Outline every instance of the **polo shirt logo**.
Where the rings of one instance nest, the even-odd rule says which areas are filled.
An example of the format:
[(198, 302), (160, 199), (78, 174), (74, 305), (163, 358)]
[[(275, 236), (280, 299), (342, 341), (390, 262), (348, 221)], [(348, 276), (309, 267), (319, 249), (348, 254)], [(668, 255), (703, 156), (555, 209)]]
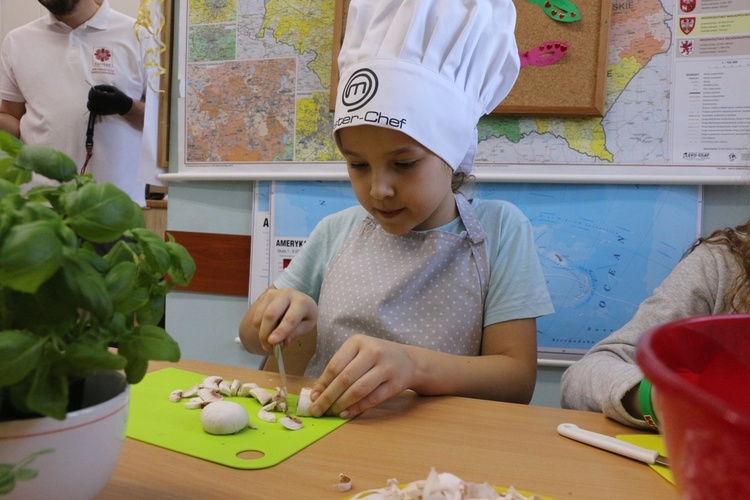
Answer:
[(356, 111), (364, 106), (376, 95), (378, 88), (378, 79), (376, 74), (370, 69), (365, 68), (356, 71), (351, 75), (342, 92), (341, 100), (343, 105), (348, 107), (348, 112)]
[(113, 52), (109, 47), (94, 47), (92, 55), (92, 73), (101, 74), (107, 74), (114, 75), (114, 65)]
[(106, 63), (111, 59), (112, 55), (110, 50), (103, 47), (95, 49), (94, 54), (94, 58), (101, 63)]

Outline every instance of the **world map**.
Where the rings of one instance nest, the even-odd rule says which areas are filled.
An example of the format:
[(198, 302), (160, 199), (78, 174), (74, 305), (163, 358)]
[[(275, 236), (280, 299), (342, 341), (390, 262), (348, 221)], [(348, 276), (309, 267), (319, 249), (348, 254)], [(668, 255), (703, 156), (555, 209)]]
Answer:
[[(480, 183), (468, 194), (479, 198), (507, 200), (519, 207), (530, 220), (534, 229), (536, 247), (556, 313), (537, 319), (539, 357), (578, 356), (631, 318), (639, 305), (670, 272), (697, 237), (697, 221), (700, 205), (697, 186), (546, 184), (522, 184)], [(348, 182), (301, 182), (273, 182), (271, 190), (271, 248), (276, 247), (275, 242), (285, 242), (281, 257), (285, 259), (293, 258), (288, 243), (298, 250), (317, 223), (327, 215), (358, 203)]]
[[(221, 164), (251, 162), (327, 162), (343, 160), (331, 138), (332, 116), (329, 110), (334, 12), (333, 0), (223, 0), (212, 2), (189, 0), (187, 33), (185, 163)], [(577, 164), (613, 165), (619, 163), (662, 165), (668, 163), (669, 87), (668, 79), (672, 49), (672, 15), (659, 0), (617, 1), (612, 2), (605, 113), (602, 118), (513, 117), (493, 115), (480, 120), (477, 162)]]

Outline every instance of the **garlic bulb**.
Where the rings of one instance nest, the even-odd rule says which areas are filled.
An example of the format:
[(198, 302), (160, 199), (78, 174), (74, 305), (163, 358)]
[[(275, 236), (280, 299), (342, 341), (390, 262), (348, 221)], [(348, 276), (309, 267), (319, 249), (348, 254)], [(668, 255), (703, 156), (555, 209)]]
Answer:
[(205, 432), (218, 435), (236, 434), (249, 425), (249, 417), (247, 412), (242, 405), (229, 401), (215, 401), (207, 405), (201, 412), (201, 423)]

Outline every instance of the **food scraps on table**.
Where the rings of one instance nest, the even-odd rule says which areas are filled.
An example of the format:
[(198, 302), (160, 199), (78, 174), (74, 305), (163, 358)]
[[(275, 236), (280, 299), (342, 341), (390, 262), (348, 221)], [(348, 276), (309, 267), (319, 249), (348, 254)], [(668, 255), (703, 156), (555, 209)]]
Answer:
[(367, 490), (350, 497), (350, 500), (423, 500), (462, 499), (485, 500), (539, 500), (538, 496), (534, 495), (527, 497), (520, 493), (511, 486), (505, 492), (500, 492), (493, 486), (488, 483), (473, 483), (465, 481), (453, 474), (445, 472), (438, 473), (433, 466), (426, 480), (418, 480), (402, 485), (394, 478), (388, 480), (385, 488)]

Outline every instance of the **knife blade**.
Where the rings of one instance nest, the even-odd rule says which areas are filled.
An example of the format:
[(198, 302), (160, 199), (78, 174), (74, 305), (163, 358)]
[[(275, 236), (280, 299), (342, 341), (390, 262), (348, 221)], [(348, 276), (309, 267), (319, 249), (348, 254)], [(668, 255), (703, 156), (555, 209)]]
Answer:
[(568, 423), (561, 423), (557, 429), (558, 433), (563, 436), (595, 447), (615, 453), (649, 464), (655, 464), (669, 467), (669, 463), (668, 458), (662, 455), (657, 451), (644, 448), (618, 439), (610, 436), (582, 429), (574, 424)]
[(273, 352), (277, 362), (281, 379), (282, 387), (285, 397), (288, 397), (287, 379), (282, 357), (281, 350), (281, 345), (282, 344), (278, 343), (273, 346)]

